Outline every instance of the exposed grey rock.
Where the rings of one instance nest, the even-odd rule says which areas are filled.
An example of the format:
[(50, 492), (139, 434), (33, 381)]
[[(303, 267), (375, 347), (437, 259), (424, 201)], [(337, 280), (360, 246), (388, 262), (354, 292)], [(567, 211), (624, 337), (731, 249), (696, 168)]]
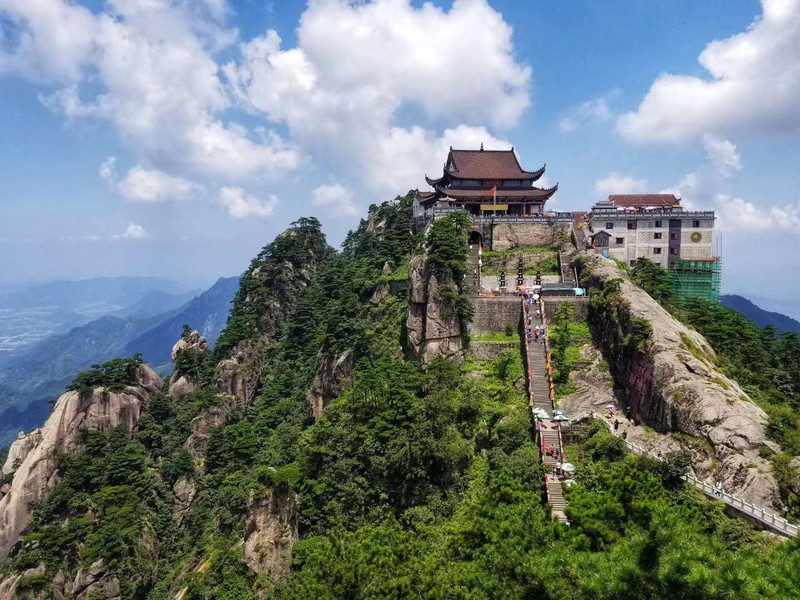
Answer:
[(57, 481), (56, 459), (59, 454), (75, 452), (79, 448), (81, 430), (111, 431), (120, 425), (133, 432), (138, 425), (140, 415), (152, 396), (161, 390), (163, 383), (156, 373), (146, 365), (140, 365), (136, 375), (137, 385), (126, 387), (125, 391), (117, 392), (98, 387), (87, 393), (81, 394), (75, 391), (68, 391), (59, 398), (51, 414), (40, 432), (40, 439), (34, 448), (30, 449), (14, 474), (10, 490), (0, 501), (0, 560), (5, 559), (13, 546), (17, 543), (29, 520), (32, 505), (42, 500)]
[(299, 498), (289, 487), (281, 486), (272, 490), (268, 490), (260, 497), (251, 496), (249, 500), (248, 513), (243, 544), (244, 560), (249, 567), (258, 573), (264, 573), (275, 579), (283, 578), (288, 574), (291, 563), (292, 550), (299, 537), (297, 523), (299, 508)]
[(86, 568), (79, 569), (75, 577), (72, 588), (72, 593), (76, 599), (81, 598), (91, 585), (100, 580), (105, 573), (106, 569), (104, 560), (99, 559)]
[(37, 428), (27, 434), (23, 432), (19, 433), (16, 440), (10, 446), (6, 460), (2, 469), (2, 474), (7, 475), (13, 473), (22, 463), (28, 454), (41, 440), (41, 429)]
[(198, 331), (193, 331), (186, 336), (179, 339), (174, 345), (171, 354), (171, 359), (173, 362), (176, 360), (178, 351), (187, 350), (201, 352), (208, 350), (206, 339), (200, 335)]
[(244, 341), (237, 345), (231, 358), (223, 360), (218, 363), (216, 372), (219, 391), (224, 394), (234, 396), (246, 404), (250, 404), (255, 397), (258, 387), (258, 376), (257, 351), (250, 342)]
[[(186, 399), (187, 395), (197, 390), (197, 382), (196, 377), (191, 374), (181, 372), (179, 369), (175, 369), (172, 374), (169, 385), (169, 390), (170, 396), (173, 402), (182, 402)], [(174, 363), (179, 352), (191, 352), (202, 353), (208, 350), (206, 339), (199, 335), (198, 331), (193, 331), (185, 337), (180, 338), (173, 347), (171, 355)]]
[[(596, 255), (588, 255), (585, 260), (591, 285), (602, 288), (607, 281), (621, 278), (620, 289), (622, 300), (604, 311), (595, 309), (592, 313), (592, 326), (595, 339), (600, 343), (620, 389), (624, 392), (624, 402), (632, 407), (635, 419), (652, 427), (660, 433), (679, 432), (710, 445), (713, 456), (707, 457), (695, 447), (693, 467), (697, 476), (712, 481), (721, 479), (726, 490), (756, 504), (768, 507), (777, 500), (777, 486), (768, 462), (759, 456), (759, 448), (766, 440), (767, 416), (735, 382), (717, 368), (718, 358), (703, 336), (676, 320), (611, 261)], [(645, 319), (653, 331), (641, 350), (632, 348), (625, 341), (632, 332), (633, 318)]]
[(311, 387), (308, 392), (306, 397), (313, 414), (314, 418), (319, 418), (332, 399), (339, 398), (342, 394), (346, 383), (352, 375), (353, 363), (352, 351), (348, 350), (335, 357), (324, 356)]
[(436, 276), (431, 273), (424, 256), (416, 256), (411, 261), (409, 269), (409, 306), (407, 316), (407, 338), (410, 346), (419, 357), (423, 367), (428, 364), (435, 358), (440, 356), (462, 361), (464, 354), (462, 322), (453, 309), (450, 301), (444, 298), (441, 292), (442, 285), (453, 285), (451, 281), (440, 282)]

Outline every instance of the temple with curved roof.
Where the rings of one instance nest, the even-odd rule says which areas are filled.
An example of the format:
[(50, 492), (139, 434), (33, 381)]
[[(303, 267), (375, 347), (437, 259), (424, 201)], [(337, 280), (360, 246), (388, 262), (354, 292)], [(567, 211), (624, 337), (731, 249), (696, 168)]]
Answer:
[(425, 192), (417, 192), (414, 204), (416, 218), (427, 218), (433, 214), (434, 209), (462, 209), (477, 217), (484, 216), (516, 216), (520, 217), (543, 214), (545, 203), (558, 189), (558, 184), (547, 189), (533, 186), (545, 173), (545, 165), (533, 172), (522, 169), (513, 148), (506, 150), (484, 150), (483, 144), (479, 150), (456, 150), (451, 147), (440, 178), (425, 177), (426, 181), (434, 190)]

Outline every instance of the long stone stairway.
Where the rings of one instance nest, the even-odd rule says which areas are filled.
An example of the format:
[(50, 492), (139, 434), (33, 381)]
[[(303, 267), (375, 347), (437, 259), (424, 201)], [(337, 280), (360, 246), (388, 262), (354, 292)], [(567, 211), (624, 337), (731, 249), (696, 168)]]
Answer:
[(481, 273), (480, 262), (480, 246), (477, 244), (471, 244), (468, 253), (466, 264), (467, 285), (472, 288), (473, 294), (478, 294), (480, 291), (480, 277)]
[[(542, 461), (546, 470), (546, 484), (548, 500), (553, 514), (563, 522), (568, 521), (563, 511), (567, 504), (565, 499), (561, 482), (552, 475), (554, 465), (558, 464), (563, 453), (562, 442), (557, 423), (547, 420), (540, 420), (538, 428)], [(548, 374), (546, 349), (541, 336), (538, 341), (530, 336), (529, 331), (526, 326), (526, 351), (528, 359), (529, 381), (529, 390), (532, 401), (531, 409), (540, 408), (544, 410), (551, 416), (554, 408), (550, 393), (550, 383)], [(530, 306), (531, 316), (530, 329), (543, 324), (545, 320), (535, 318), (535, 304)]]

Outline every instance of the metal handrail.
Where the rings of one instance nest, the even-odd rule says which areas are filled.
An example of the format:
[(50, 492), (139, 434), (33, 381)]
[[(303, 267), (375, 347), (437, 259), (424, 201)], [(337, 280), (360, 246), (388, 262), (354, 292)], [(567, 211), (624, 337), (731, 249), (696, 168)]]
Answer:
[[(735, 509), (768, 526), (775, 531), (788, 537), (797, 537), (800, 532), (800, 526), (796, 525), (777, 515), (773, 512), (760, 506), (757, 506), (714, 486), (689, 474), (684, 474), (682, 478), (705, 494), (721, 501)], [(664, 460), (630, 441), (624, 440), (627, 446), (634, 454), (647, 456), (656, 460)]]

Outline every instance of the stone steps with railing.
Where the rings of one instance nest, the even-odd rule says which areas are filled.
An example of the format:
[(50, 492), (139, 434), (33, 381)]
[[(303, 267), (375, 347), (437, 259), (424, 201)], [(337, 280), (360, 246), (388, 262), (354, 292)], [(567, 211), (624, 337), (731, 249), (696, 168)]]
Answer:
[[(713, 485), (697, 478), (690, 474), (685, 474), (683, 479), (708, 496), (720, 501), (741, 513), (761, 523), (776, 532), (787, 537), (797, 537), (800, 532), (800, 526), (790, 522), (771, 511), (747, 502), (742, 499), (717, 488)], [(664, 460), (632, 442), (625, 440), (627, 446), (634, 454), (647, 456), (656, 460)]]

